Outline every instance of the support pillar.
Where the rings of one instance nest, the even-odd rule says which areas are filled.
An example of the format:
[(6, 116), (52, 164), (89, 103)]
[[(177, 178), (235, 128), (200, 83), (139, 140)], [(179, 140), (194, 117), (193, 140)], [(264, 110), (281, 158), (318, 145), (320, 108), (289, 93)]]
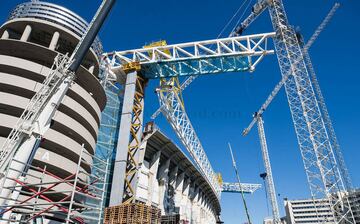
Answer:
[(2, 39), (9, 39), (9, 32), (6, 30), (5, 30), (2, 35), (1, 38)]
[(190, 192), (190, 178), (188, 178), (185, 180), (184, 181), (182, 189), (182, 193), (180, 205), (180, 215), (182, 219), (189, 221), (191, 220), (191, 217), (189, 213), (190, 213), (188, 207), (189, 209), (190, 200), (189, 196)]
[(52, 39), (50, 43), (49, 48), (51, 50), (55, 50), (59, 40), (60, 34), (57, 30), (56, 32), (54, 32)]
[(139, 167), (138, 155), (141, 142), (143, 119), (144, 91), (144, 85), (145, 81), (135, 72), (128, 73), (126, 82), (124, 98), (119, 133), (117, 149), (113, 173), (113, 178), (111, 190), (110, 206), (115, 206), (124, 203), (130, 203), (135, 200), (135, 196), (137, 180), (137, 174)]
[(149, 206), (151, 206), (152, 205), (155, 185), (157, 184), (157, 179), (156, 179), (159, 168), (160, 157), (161, 155), (161, 151), (159, 151), (155, 153), (155, 154), (152, 158), (149, 165), (149, 174), (148, 193), (148, 199), (146, 204)]
[(168, 187), (169, 175), (170, 158), (159, 168), (158, 174), (159, 186), (159, 206), (161, 210), (161, 214), (164, 215), (165, 215), (165, 208), (164, 204), (166, 192)]
[(27, 42), (31, 34), (32, 28), (30, 25), (26, 25), (25, 29), (22, 35), (20, 40), (22, 41)]
[(169, 183), (168, 190), (167, 205), (165, 205), (167, 213), (170, 213), (175, 212), (175, 197), (176, 181), (178, 174), (178, 170), (179, 170), (178, 166), (176, 166), (170, 171), (169, 178)]
[(179, 214), (181, 214), (181, 203), (183, 195), (183, 188), (184, 182), (185, 172), (181, 172), (183, 173), (178, 174), (176, 179), (175, 190), (175, 196), (174, 200), (175, 202), (175, 206), (179, 207)]

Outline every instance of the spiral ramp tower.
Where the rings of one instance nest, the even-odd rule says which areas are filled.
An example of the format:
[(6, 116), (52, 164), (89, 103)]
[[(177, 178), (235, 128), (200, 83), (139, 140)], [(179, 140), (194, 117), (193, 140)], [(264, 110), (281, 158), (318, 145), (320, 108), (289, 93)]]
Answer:
[[(31, 98), (40, 87), (42, 82), (48, 73), (58, 53), (71, 54), (87, 28), (87, 22), (74, 13), (63, 7), (45, 2), (37, 1), (35, 2), (28, 2), (18, 5), (10, 14), (9, 18), (0, 28), (0, 146), (4, 142)], [(42, 182), (50, 183), (64, 179), (77, 172), (79, 167), (84, 171), (78, 174), (79, 178), (84, 180), (90, 177), (99, 130), (101, 114), (106, 105), (106, 94), (99, 80), (100, 63), (99, 58), (102, 52), (102, 45), (97, 38), (77, 72), (77, 77), (57, 111), (54, 117), (50, 130), (45, 133), (32, 163), (32, 167), (39, 167), (40, 169), (29, 169), (27, 179), (28, 183), (37, 183), (40, 176)], [(46, 196), (37, 199), (39, 204), (46, 198), (47, 202), (52, 201), (58, 201), (64, 198), (65, 192), (70, 191), (74, 186), (56, 184)], [(18, 201), (23, 200), (28, 196), (22, 192)], [(81, 203), (83, 199), (74, 197), (74, 201)], [(61, 221), (54, 215), (50, 219)]]

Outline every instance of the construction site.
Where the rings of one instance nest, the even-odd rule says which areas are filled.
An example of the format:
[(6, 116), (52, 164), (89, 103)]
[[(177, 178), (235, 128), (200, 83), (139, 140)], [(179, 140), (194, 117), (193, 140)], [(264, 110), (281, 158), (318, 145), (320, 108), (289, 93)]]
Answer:
[[(153, 40), (141, 35), (136, 38), (143, 44), (127, 42), (119, 48), (106, 42), (118, 42), (118, 32), (109, 24), (115, 24), (123, 32), (121, 23), (142, 23), (146, 31), (146, 22), (136, 17), (119, 23), (115, 18), (124, 1), (108, 0), (85, 1), (94, 11), (85, 12), (93, 19), (86, 20), (81, 15), (86, 13), (74, 9), (69, 2), (66, 7), (59, 1), (18, 0), (1, 2), (9, 7), (0, 24), (0, 224), (69, 224), (216, 224), (221, 223), (308, 224), (315, 223), (360, 224), (360, 190), (353, 178), (359, 172), (347, 168), (348, 157), (356, 157), (349, 148), (341, 147), (335, 129), (342, 120), (331, 119), (324, 96), (316, 73), (319, 66), (313, 64), (309, 50), (329, 24), (335, 23), (342, 4), (336, 2), (324, 5), (315, 19), (311, 18), (311, 23), (316, 28), (305, 35), (292, 21), (288, 8), (296, 8), (291, 0), (243, 0), (238, 2), (239, 7), (217, 36), (204, 34), (205, 38), (182, 39), (194, 28), (176, 39), (182, 41)], [(266, 97), (248, 90), (258, 75), (258, 69), (274, 81), (261, 81), (261, 92), (266, 92)], [(274, 140), (283, 144), (289, 139), (293, 142), (280, 150), (294, 151), (282, 159), (274, 148)], [(218, 89), (198, 88), (204, 79), (216, 80)], [(240, 84), (220, 81), (232, 76), (241, 76), (242, 87), (227, 87)], [(286, 108), (285, 116), (267, 108), (280, 103)], [(234, 91), (241, 92), (249, 103), (241, 106)], [(254, 143), (255, 147), (245, 150), (250, 143), (240, 145), (238, 138)], [(283, 118), (281, 125), (266, 121), (272, 117)], [(214, 20), (226, 21), (228, 16), (218, 12)], [(291, 134), (275, 138), (278, 128)], [(208, 99), (195, 100), (200, 91), (205, 92)], [(256, 157), (258, 169), (245, 167), (255, 163), (249, 157)], [(150, 28), (157, 34), (164, 32), (164, 27)], [(339, 132), (339, 139), (348, 132), (359, 132), (355, 129)], [(216, 101), (223, 101), (228, 105), (223, 111)], [(180, 9), (166, 9), (175, 14), (180, 13)], [(200, 104), (205, 111), (195, 113)], [(318, 54), (338, 54), (329, 51)], [(341, 41), (335, 40), (329, 44), (334, 45)], [(217, 134), (224, 137), (215, 140)], [(326, 64), (336, 63), (334, 59)], [(210, 111), (218, 107), (218, 112)], [(230, 125), (237, 129), (228, 129)]]

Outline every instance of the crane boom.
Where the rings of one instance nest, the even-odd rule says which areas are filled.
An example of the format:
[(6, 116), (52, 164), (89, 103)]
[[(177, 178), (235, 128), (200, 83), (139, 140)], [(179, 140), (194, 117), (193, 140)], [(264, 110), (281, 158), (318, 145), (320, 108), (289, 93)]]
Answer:
[[(248, 126), (249, 127), (245, 128), (242, 134), (245, 136), (249, 133), (257, 121), (257, 117), (258, 116), (261, 116), (271, 103), (278, 93), (289, 77), (289, 76), (293, 74), (290, 72), (281, 78), (280, 82), (279, 82), (275, 87), (268, 97), (265, 102), (255, 114), (258, 115), (256, 116), (254, 116), (251, 122)], [(320, 34), (324, 29), (331, 19), (340, 5), (339, 3), (335, 3), (334, 5), (325, 18), (317, 28), (303, 48), (303, 50), (307, 52), (308, 50), (313, 44)]]

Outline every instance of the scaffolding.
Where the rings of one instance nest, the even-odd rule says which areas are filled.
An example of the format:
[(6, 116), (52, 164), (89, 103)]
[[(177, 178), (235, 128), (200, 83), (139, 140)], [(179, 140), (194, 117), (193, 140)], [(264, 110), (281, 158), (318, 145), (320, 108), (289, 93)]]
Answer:
[[(47, 220), (51, 220), (60, 223), (102, 223), (103, 206), (106, 190), (108, 174), (109, 161), (101, 159), (86, 150), (83, 144), (74, 172), (70, 173), (61, 172), (61, 174), (53, 172), (47, 165), (37, 166), (31, 163), (24, 164), (27, 168), (25, 171), (13, 170), (21, 176), (19, 179), (13, 179), (17, 184), (15, 187), (11, 186), (1, 186), (12, 191), (11, 197), (6, 199), (7, 203), (1, 207), (1, 223), (42, 223)], [(11, 162), (18, 163), (22, 163), (14, 158)], [(5, 178), (11, 178), (6, 175)]]

